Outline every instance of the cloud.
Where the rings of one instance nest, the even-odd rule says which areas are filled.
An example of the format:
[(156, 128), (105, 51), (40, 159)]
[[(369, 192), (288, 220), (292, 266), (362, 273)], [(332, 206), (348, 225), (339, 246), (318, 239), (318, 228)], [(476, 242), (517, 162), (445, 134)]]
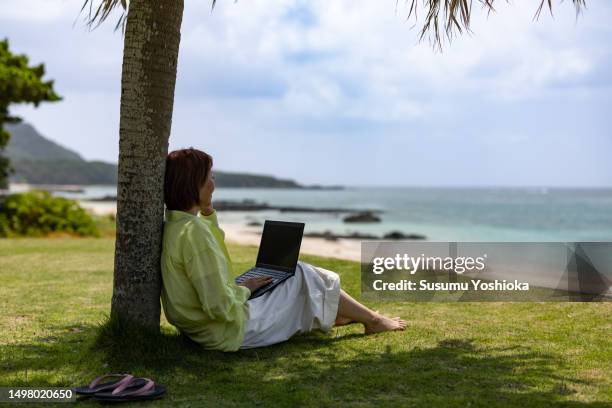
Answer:
[[(405, 2), (357, 0), (282, 0), (218, 1), (213, 12), (207, 0), (186, 0), (170, 147), (197, 145), (216, 154), (220, 168), (263, 172), (293, 177), (305, 182), (373, 184), (552, 184), (557, 183), (612, 184), (612, 168), (602, 153), (611, 146), (609, 118), (612, 50), (611, 35), (612, 4), (594, 1), (577, 22), (570, 2), (556, 5), (554, 19), (545, 13), (534, 23), (535, 5), (499, 3), (497, 12), (488, 16), (475, 10), (471, 34), (456, 38), (442, 53), (434, 51), (429, 43), (418, 43), (418, 31), (407, 18)], [(111, 21), (90, 33), (80, 22), (72, 26), (82, 3), (78, 0), (6, 0), (0, 11), (0, 20), (14, 50), (27, 53), (35, 61), (44, 61), (66, 102), (38, 108), (21, 107), (16, 110), (56, 141), (77, 147), (86, 157), (116, 161), (122, 39)], [(568, 146), (583, 152), (582, 158), (572, 158), (575, 169), (569, 169), (560, 158), (569, 155)], [(515, 172), (520, 155), (507, 152), (527, 150), (525, 168)], [(308, 159), (309, 165), (296, 166), (295, 152)], [(543, 172), (540, 166), (548, 161), (552, 168)], [(274, 160), (267, 159), (274, 147)]]
[(3, 0), (2, 7), (0, 10), (0, 21), (9, 21), (27, 23), (36, 23), (57, 21), (64, 19), (72, 13), (73, 18), (77, 15), (74, 12), (74, 1), (71, 3), (63, 1), (33, 0)]

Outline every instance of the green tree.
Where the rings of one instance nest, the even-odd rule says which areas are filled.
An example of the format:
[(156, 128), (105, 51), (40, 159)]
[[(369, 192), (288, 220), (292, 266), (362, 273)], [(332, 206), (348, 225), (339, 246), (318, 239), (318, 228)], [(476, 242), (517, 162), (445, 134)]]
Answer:
[(29, 66), (28, 56), (13, 54), (9, 49), (8, 39), (0, 41), (0, 189), (6, 189), (8, 185), (8, 177), (12, 171), (8, 158), (2, 155), (10, 139), (10, 134), (4, 128), (4, 123), (16, 123), (22, 119), (9, 115), (9, 105), (19, 103), (31, 103), (37, 106), (44, 101), (57, 101), (61, 99), (55, 92), (53, 88), (53, 81), (44, 81), (45, 70), (44, 65)]
[[(107, 19), (115, 8), (121, 6), (124, 10), (115, 27), (123, 27), (125, 32), (121, 90), (119, 158), (117, 202), (117, 220), (114, 279), (111, 317), (127, 320), (154, 330), (159, 330), (161, 277), (160, 264), (163, 217), (163, 183), (171, 124), (184, 0), (84, 0), (83, 9), (89, 8), (89, 25), (99, 24)], [(441, 46), (442, 38), (452, 39), (454, 34), (469, 30), (473, 0), (412, 0), (409, 15), (416, 19), (418, 8), (422, 3), (425, 18), (420, 37), (430, 34), (433, 43)], [(480, 4), (490, 11), (502, 0), (479, 0)], [(552, 11), (552, 0), (541, 0), (535, 16), (547, 5)], [(571, 0), (578, 12), (586, 0)]]

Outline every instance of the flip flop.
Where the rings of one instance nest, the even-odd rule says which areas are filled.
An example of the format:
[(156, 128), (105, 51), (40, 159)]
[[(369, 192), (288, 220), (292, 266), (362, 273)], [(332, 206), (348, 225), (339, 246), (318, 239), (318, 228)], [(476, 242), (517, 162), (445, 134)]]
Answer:
[(139, 380), (146, 382), (142, 387), (135, 387), (131, 384), (124, 384), (116, 388), (111, 392), (98, 392), (93, 395), (96, 400), (107, 402), (123, 402), (147, 400), (151, 400), (161, 398), (166, 392), (165, 386), (157, 385), (153, 380), (146, 378), (137, 378), (132, 381), (135, 382)]
[[(77, 387), (73, 389), (74, 393), (81, 395), (90, 396), (97, 392), (112, 390), (116, 388), (133, 382), (134, 377), (129, 374), (106, 374), (96, 378), (87, 386)], [(104, 380), (110, 379), (113, 378), (119, 378), (114, 381), (101, 382)]]

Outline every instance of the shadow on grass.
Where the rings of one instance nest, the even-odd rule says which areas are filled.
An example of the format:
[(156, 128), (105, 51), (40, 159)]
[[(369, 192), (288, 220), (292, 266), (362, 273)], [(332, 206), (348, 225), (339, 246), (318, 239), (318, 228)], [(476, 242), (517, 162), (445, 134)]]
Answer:
[(74, 376), (54, 381), (43, 375), (36, 375), (26, 383), (9, 385), (50, 386), (73, 386), (85, 383), (96, 375), (108, 372), (129, 372), (151, 377), (168, 387), (169, 395), (162, 401), (188, 404), (207, 403), (212, 406), (270, 404), (277, 406), (309, 405), (370, 404), (420, 406), (607, 406), (605, 402), (585, 403), (571, 400), (576, 387), (598, 385), (561, 374), (565, 363), (557, 356), (538, 352), (522, 346), (504, 348), (478, 347), (469, 339), (449, 339), (439, 342), (432, 347), (400, 350), (398, 345), (383, 347), (383, 351), (373, 350), (371, 345), (363, 350), (362, 334), (351, 334), (335, 338), (314, 333), (295, 337), (291, 341), (271, 347), (226, 353), (204, 350), (184, 336), (166, 332), (154, 334), (110, 322), (100, 326), (61, 327), (62, 335), (54, 338), (40, 338), (31, 344), (6, 345), (1, 369), (15, 372), (48, 370), (57, 367), (72, 372)]

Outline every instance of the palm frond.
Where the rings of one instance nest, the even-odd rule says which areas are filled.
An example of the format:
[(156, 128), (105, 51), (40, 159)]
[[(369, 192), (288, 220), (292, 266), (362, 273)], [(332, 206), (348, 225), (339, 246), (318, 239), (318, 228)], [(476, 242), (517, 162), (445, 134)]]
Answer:
[[(425, 18), (421, 28), (419, 39), (422, 40), (427, 37), (433, 45), (441, 48), (444, 40), (452, 41), (455, 36), (464, 32), (470, 32), (470, 25), (472, 13), (472, 0), (405, 0), (406, 2), (410, 1), (410, 5), (407, 19), (414, 18), (415, 22), (418, 22), (418, 17), (419, 7), (423, 7), (425, 11)], [(553, 0), (541, 0), (533, 19), (537, 20), (545, 6), (549, 9), (552, 15), (553, 4)], [(488, 13), (495, 11), (494, 4), (498, 3), (502, 0), (477, 0), (482, 8), (487, 10)], [(571, 0), (576, 10), (577, 16), (586, 6), (586, 0)]]
[[(115, 26), (115, 30), (120, 28), (124, 31), (129, 9), (129, 0), (85, 0), (79, 14), (87, 13), (85, 20), (86, 24), (91, 28), (95, 28), (105, 21), (110, 15), (112, 11), (120, 5), (123, 10)], [(212, 9), (214, 9), (216, 4), (216, 0), (212, 0)], [(93, 4), (97, 2), (97, 7)]]
[(115, 26), (115, 30), (120, 28), (124, 29), (128, 11), (129, 9), (129, 0), (98, 0), (97, 6), (93, 4), (97, 2), (95, 0), (85, 0), (79, 14), (87, 13), (85, 19), (86, 23), (90, 28), (94, 28), (98, 26), (108, 18), (113, 10), (120, 5), (123, 10)]
[[(471, 32), (470, 27), (473, 0), (404, 0), (410, 3), (407, 19), (414, 18), (418, 22), (419, 3), (425, 9), (425, 19), (420, 32), (420, 40), (428, 37), (433, 44), (441, 48), (444, 39), (451, 41), (455, 35), (459, 35), (465, 32)], [(117, 6), (121, 5), (123, 9), (114, 29), (124, 28), (129, 8), (129, 0), (84, 0), (80, 14), (87, 10), (86, 23), (93, 29), (106, 20)], [(533, 19), (538, 19), (545, 6), (552, 12), (553, 6), (553, 0), (541, 0)], [(495, 11), (493, 5), (503, 0), (477, 0), (481, 7), (489, 13)], [(577, 16), (586, 6), (586, 0), (571, 0), (576, 10)], [(212, 10), (215, 7), (217, 0), (212, 0)], [(96, 7), (93, 3), (98, 3)]]

